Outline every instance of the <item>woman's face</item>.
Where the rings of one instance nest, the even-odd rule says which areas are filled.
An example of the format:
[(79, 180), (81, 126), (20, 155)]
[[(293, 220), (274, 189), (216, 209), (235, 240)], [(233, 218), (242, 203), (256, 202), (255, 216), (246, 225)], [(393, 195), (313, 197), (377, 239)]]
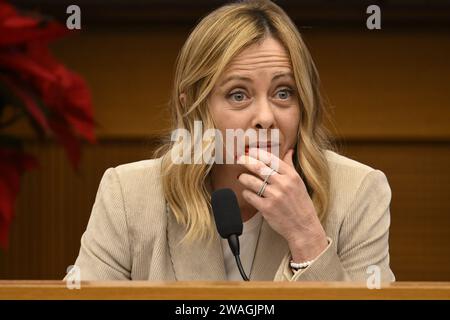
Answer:
[(225, 138), (225, 129), (233, 129), (254, 130), (267, 129), (267, 141), (271, 138), (270, 130), (279, 129), (279, 157), (282, 158), (288, 150), (296, 144), (300, 113), (299, 108), (299, 101), (289, 56), (281, 43), (270, 37), (261, 43), (250, 46), (233, 59), (217, 82), (209, 98), (209, 108), (217, 127)]

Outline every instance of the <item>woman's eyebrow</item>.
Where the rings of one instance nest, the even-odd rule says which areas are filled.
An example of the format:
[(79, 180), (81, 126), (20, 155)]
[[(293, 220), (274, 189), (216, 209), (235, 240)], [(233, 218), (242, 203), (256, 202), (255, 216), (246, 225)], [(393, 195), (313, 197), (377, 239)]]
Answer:
[[(229, 77), (225, 78), (225, 80), (221, 83), (220, 87), (222, 87), (224, 86), (229, 82), (233, 80), (240, 80), (250, 82), (254, 81), (251, 78), (243, 76), (237, 75), (230, 75)], [(276, 80), (279, 78), (285, 77), (289, 77), (294, 78), (293, 73), (289, 71), (290, 72), (281, 71), (283, 72), (277, 72), (273, 74), (273, 76), (272, 81)]]

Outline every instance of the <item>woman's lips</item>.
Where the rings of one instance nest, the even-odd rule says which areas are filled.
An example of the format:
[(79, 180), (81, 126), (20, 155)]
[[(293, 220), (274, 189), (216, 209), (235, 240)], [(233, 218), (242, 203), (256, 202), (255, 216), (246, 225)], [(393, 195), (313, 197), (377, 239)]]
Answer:
[[(264, 147), (259, 147), (259, 145), (258, 143), (255, 147), (253, 146), (246, 145), (244, 149), (244, 153), (245, 155), (249, 155), (249, 149), (251, 148), (258, 149), (262, 149), (270, 153), (272, 152), (272, 148), (276, 148), (274, 147), (279, 145), (274, 145), (268, 144)], [(239, 151), (237, 150), (236, 149), (235, 156), (235, 161), (241, 155)]]

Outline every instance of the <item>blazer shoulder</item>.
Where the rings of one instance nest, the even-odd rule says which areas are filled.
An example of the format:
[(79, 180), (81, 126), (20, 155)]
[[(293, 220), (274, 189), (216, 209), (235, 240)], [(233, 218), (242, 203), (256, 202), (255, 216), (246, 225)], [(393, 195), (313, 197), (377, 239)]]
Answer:
[(162, 158), (156, 158), (154, 159), (150, 159), (133, 162), (119, 165), (114, 168), (119, 176), (119, 177), (127, 179), (129, 176), (133, 176), (141, 174), (154, 175), (159, 175), (160, 171)]
[(385, 174), (381, 171), (359, 162), (341, 155), (332, 151), (326, 151), (325, 153), (329, 168), (330, 178), (330, 188), (331, 204), (332, 208), (336, 210), (341, 209), (346, 210), (355, 199), (361, 188), (367, 188), (376, 192), (381, 192), (390, 195), (391, 191)]
[(160, 184), (161, 180), (161, 168), (162, 158), (156, 158), (154, 159), (150, 159), (133, 162), (119, 165), (113, 168), (118, 177), (124, 193), (131, 191), (141, 193), (145, 192), (145, 191), (148, 186), (152, 186), (151, 190), (155, 191)]
[(156, 158), (118, 165), (113, 169), (117, 175), (121, 190), (125, 210), (130, 223), (136, 222), (137, 223), (143, 219), (151, 218), (156, 219), (161, 219), (164, 214), (165, 206), (165, 199), (162, 186), (161, 171), (162, 158)]
[(367, 165), (341, 155), (335, 152), (327, 150), (325, 153), (326, 158), (328, 163), (330, 175), (332, 181), (339, 181), (348, 184), (359, 185), (366, 177), (368, 175), (375, 172), (382, 173), (381, 171), (373, 168)]
[(375, 170), (375, 169), (369, 166), (349, 158), (339, 154), (333, 151), (325, 150), (325, 155), (331, 170), (336, 169), (334, 170), (344, 169), (344, 168), (353, 170), (359, 173), (364, 174), (369, 172)]

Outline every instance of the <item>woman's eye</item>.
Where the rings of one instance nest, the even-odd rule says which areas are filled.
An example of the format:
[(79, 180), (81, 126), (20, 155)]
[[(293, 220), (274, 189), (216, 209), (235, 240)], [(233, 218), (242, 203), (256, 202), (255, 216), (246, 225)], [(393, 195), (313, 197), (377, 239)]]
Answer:
[(235, 91), (237, 92), (233, 92), (228, 95), (229, 98), (236, 102), (241, 102), (245, 100), (246, 96), (246, 94), (244, 92), (240, 91)]
[[(244, 91), (234, 91), (236, 92), (232, 92), (227, 95), (228, 99), (231, 99), (232, 102), (237, 102), (237, 103), (245, 101), (248, 97)], [(284, 88), (276, 92), (276, 98), (282, 100), (287, 100), (293, 95), (294, 91), (293, 89), (289, 88)]]
[(288, 88), (284, 88), (284, 89), (279, 90), (276, 95), (278, 96), (276, 97), (282, 100), (285, 100), (289, 98), (292, 95), (293, 91), (293, 90)]

